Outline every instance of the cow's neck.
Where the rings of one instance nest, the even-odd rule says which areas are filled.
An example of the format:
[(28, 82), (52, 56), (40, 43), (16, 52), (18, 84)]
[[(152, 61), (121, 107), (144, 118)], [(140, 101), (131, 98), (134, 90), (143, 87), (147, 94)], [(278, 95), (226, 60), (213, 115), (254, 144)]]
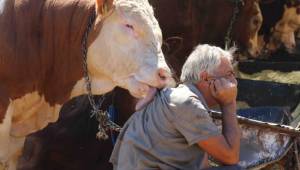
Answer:
[[(107, 76), (100, 72), (99, 71), (95, 66), (103, 68), (102, 61), (99, 66), (99, 64), (97, 64), (101, 61), (96, 60), (89, 60), (94, 57), (102, 54), (95, 53), (95, 51), (94, 50), (90, 50), (91, 46), (98, 47), (104, 44), (96, 44), (99, 43), (95, 41), (99, 35), (102, 27), (103, 21), (104, 19), (99, 16), (95, 16), (91, 15), (84, 35), (82, 43), (82, 47), (85, 48), (86, 54), (82, 52), (82, 56), (81, 56), (84, 61), (82, 66), (83, 68), (83, 78), (78, 81), (72, 90), (71, 94), (71, 98), (72, 98), (79, 95), (91, 93), (97, 95), (103, 94), (108, 92), (112, 90), (115, 86), (115, 83)], [(91, 90), (88, 92), (89, 89), (87, 88), (88, 84), (89, 82), (91, 85)], [(96, 15), (96, 12), (93, 14)]]
[[(58, 98), (55, 100), (63, 103), (67, 100), (72, 98), (83, 94), (87, 94), (87, 88), (86, 75), (84, 74), (85, 70), (84, 68), (85, 66), (84, 62), (87, 63), (89, 79), (91, 83), (92, 88), (91, 93), (97, 95), (106, 93), (112, 90), (115, 86), (111, 79), (104, 75), (98, 72), (97, 69), (93, 68), (91, 63), (88, 63), (87, 58), (100, 54), (95, 54), (89, 53), (89, 48), (100, 33), (103, 21), (102, 16), (97, 15), (95, 9), (94, 2), (89, 0), (82, 1), (77, 0), (78, 4), (83, 3), (84, 4), (78, 5), (74, 8), (78, 10), (78, 14), (72, 16), (71, 24), (79, 28), (73, 29), (69, 36), (74, 38), (71, 45), (67, 47), (69, 47), (68, 56), (70, 60), (68, 64), (69, 72), (65, 71), (64, 75), (60, 73), (52, 76), (55, 78), (61, 76), (65, 76), (67, 78), (61, 78), (61, 80), (69, 80), (61, 86), (56, 87), (64, 87), (65, 89), (64, 95), (61, 95), (61, 100)], [(55, 64), (54, 67), (58, 66), (58, 70), (63, 70), (67, 67)], [(88, 51), (85, 59), (85, 57), (82, 48), (84, 48)], [(97, 46), (101, 46), (101, 44), (97, 44)], [(81, 21), (81, 24), (76, 22)], [(90, 26), (90, 20), (92, 21)], [(85, 36), (86, 32), (88, 36)], [(58, 88), (57, 91), (61, 91)]]
[[(74, 6), (72, 2), (66, 10), (69, 16), (67, 16), (69, 23), (67, 23), (64, 19), (56, 18), (57, 20), (56, 24), (60, 25), (60, 31), (53, 33), (57, 35), (58, 42), (62, 41), (65, 43), (56, 43), (55, 49), (60, 49), (55, 56), (53, 66), (55, 71), (51, 73), (52, 81), (57, 82), (57, 85), (53, 84), (47, 88), (46, 92), (50, 92), (51, 94), (44, 96), (52, 102), (59, 103), (63, 103), (70, 98), (71, 94), (75, 87), (83, 78), (83, 66), (82, 39), (84, 38), (84, 34), (86, 30), (89, 18), (94, 12), (94, 5), (90, 1), (72, 0), (78, 3)], [(58, 11), (59, 14), (63, 15), (64, 12)], [(56, 80), (60, 80), (59, 82)], [(81, 92), (84, 93), (84, 91)]]
[[(14, 39), (13, 34), (6, 34), (13, 40), (17, 40), (17, 42), (8, 40), (0, 52), (0, 56), (7, 56), (7, 64), (0, 68), (0, 77), (4, 77), (8, 75), (15, 75), (8, 80), (6, 87), (10, 97), (16, 99), (35, 91), (44, 96), (46, 101), (50, 103), (50, 105), (61, 104), (68, 100), (75, 85), (79, 81), (83, 78), (82, 60), (82, 39), (90, 15), (94, 10), (94, 1), (88, 0), (78, 0), (62, 1), (47, 0), (45, 1), (26, 1), (27, 3), (16, 4), (11, 13), (15, 13), (14, 17), (17, 25), (12, 22), (0, 29), (1, 32), (9, 29), (14, 29), (19, 39)], [(22, 22), (25, 18), (30, 18), (26, 22)], [(10, 86), (10, 84), (18, 84), (15, 86)], [(13, 48), (16, 52), (9, 50)], [(5, 34), (3, 39), (7, 39)], [(10, 45), (10, 49), (5, 47)], [(0, 47), (3, 46), (0, 41)]]

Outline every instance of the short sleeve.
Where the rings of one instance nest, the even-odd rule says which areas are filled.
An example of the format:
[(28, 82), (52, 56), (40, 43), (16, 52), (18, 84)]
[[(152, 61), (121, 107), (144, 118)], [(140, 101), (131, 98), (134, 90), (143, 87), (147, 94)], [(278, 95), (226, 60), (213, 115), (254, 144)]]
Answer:
[(195, 97), (189, 97), (188, 99), (175, 107), (173, 123), (175, 127), (186, 139), (189, 145), (192, 145), (202, 140), (206, 140), (210, 137), (217, 136), (221, 134), (220, 130), (218, 130), (217, 126), (214, 124), (208, 112), (203, 105), (200, 100)]

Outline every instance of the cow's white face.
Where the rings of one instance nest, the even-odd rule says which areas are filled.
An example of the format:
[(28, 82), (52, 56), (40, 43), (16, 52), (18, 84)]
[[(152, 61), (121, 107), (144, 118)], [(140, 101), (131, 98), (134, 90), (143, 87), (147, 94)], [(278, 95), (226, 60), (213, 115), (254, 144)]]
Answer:
[(282, 43), (286, 49), (291, 53), (294, 49), (296, 45), (295, 39), (295, 35), (294, 35), (297, 30), (300, 29), (300, 6), (290, 7), (285, 7), (284, 13), (282, 19), (278, 21), (278, 22), (273, 30), (272, 36), (270, 42), (269, 44), (268, 42), (267, 48), (271, 51), (273, 51), (277, 49)]
[(171, 76), (170, 71), (166, 63), (161, 49), (162, 39), (162, 33), (157, 21), (154, 16), (152, 8), (147, 1), (141, 0), (118, 0), (114, 2), (115, 8), (111, 14), (105, 18), (100, 34), (91, 45), (88, 50), (88, 62), (90, 74), (95, 78), (100, 77), (104, 77), (115, 86), (119, 86), (129, 90), (132, 95), (136, 97), (144, 97), (148, 92), (150, 87), (156, 87), (160, 88), (166, 85)]

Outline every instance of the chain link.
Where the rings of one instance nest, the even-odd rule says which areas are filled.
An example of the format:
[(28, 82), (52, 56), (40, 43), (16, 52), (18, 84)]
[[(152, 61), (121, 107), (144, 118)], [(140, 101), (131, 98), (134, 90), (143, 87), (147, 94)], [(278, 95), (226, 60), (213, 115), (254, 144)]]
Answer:
[(98, 127), (98, 131), (96, 135), (97, 139), (101, 140), (102, 139), (108, 139), (108, 135), (107, 135), (106, 131), (111, 130), (120, 132), (121, 128), (121, 127), (115, 123), (110, 120), (108, 112), (106, 111), (101, 110), (101, 106), (103, 102), (105, 99), (105, 95), (103, 95), (99, 98), (98, 105), (96, 103), (93, 97), (91, 87), (91, 81), (88, 73), (87, 56), (87, 47), (88, 35), (92, 28), (94, 22), (96, 18), (96, 12), (94, 9), (93, 12), (89, 19), (87, 27), (83, 37), (82, 44), (83, 67), (83, 71), (87, 94), (89, 102), (92, 108), (91, 115), (91, 117), (95, 117), (99, 123)]
[(234, 7), (233, 15), (230, 22), (229, 26), (226, 33), (225, 40), (225, 49), (228, 50), (230, 46), (231, 46), (233, 42), (232, 41), (231, 36), (233, 25), (235, 22), (237, 18), (239, 11), (239, 5), (238, 7), (239, 3), (245, 4), (244, 3), (244, 1), (242, 0), (234, 0), (234, 2), (233, 2), (235, 6)]

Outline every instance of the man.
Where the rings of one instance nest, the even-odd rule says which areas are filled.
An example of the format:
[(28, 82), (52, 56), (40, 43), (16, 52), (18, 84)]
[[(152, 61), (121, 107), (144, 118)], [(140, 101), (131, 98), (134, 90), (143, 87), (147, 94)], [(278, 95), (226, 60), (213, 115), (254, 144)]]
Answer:
[[(121, 170), (163, 169), (161, 170), (177, 169), (196, 170), (209, 168), (208, 161), (208, 155), (210, 155), (224, 165), (223, 169), (238, 169), (236, 165), (239, 160), (240, 138), (240, 131), (236, 117), (236, 107), (237, 83), (231, 63), (232, 55), (230, 51), (225, 51), (217, 47), (206, 45), (199, 45), (191, 54), (188, 58), (182, 69), (181, 80), (184, 83), (175, 88), (166, 88), (157, 93), (154, 99), (146, 107), (132, 115), (130, 119), (125, 124), (122, 131), (119, 136), (110, 160), (114, 164), (114, 169)], [(221, 132), (212, 121), (209, 112), (209, 107), (216, 105), (218, 103), (223, 113), (223, 127)]]

